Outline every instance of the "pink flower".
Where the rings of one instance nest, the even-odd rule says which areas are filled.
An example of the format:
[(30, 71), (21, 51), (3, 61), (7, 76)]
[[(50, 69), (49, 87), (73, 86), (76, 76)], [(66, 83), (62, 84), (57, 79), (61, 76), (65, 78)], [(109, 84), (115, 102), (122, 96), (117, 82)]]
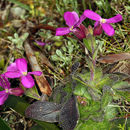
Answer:
[(94, 35), (100, 35), (102, 32), (103, 29), (108, 36), (113, 36), (115, 32), (114, 29), (110, 24), (111, 23), (116, 23), (122, 21), (122, 16), (119, 14), (118, 14), (115, 16), (111, 18), (107, 19), (101, 18), (101, 16), (94, 12), (90, 10), (85, 10), (83, 14), (88, 18), (96, 21), (94, 27)]
[(4, 103), (7, 99), (9, 95), (21, 96), (24, 92), (23, 89), (19, 88), (10, 88), (10, 83), (7, 78), (6, 78), (4, 74), (0, 75), (0, 86), (5, 90), (1, 91), (0, 92), (0, 105), (3, 105)]
[(7, 72), (5, 74), (6, 77), (11, 78), (20, 78), (21, 82), (22, 83), (24, 87), (28, 88), (32, 88), (35, 84), (33, 77), (30, 75), (33, 74), (39, 76), (43, 73), (39, 71), (27, 72), (27, 61), (23, 58), (18, 58), (20, 59), (16, 59), (14, 63), (13, 63), (8, 67), (7, 68)]
[(69, 27), (57, 28), (56, 31), (56, 36), (66, 35), (67, 34), (71, 32), (76, 32), (76, 27), (80, 27), (79, 26), (85, 18), (85, 16), (83, 15), (79, 18), (78, 14), (74, 11), (72, 12), (68, 12), (70, 11), (64, 13), (64, 18), (66, 22), (66, 23), (68, 26)]

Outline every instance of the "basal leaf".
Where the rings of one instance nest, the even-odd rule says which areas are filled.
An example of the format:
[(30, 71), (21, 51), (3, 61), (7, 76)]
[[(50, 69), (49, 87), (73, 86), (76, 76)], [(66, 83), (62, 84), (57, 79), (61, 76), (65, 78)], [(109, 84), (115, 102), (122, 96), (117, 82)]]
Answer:
[(103, 109), (109, 104), (112, 102), (112, 97), (110, 93), (111, 92), (107, 92), (105, 93), (104, 94), (102, 98), (101, 105), (101, 106)]
[(113, 118), (117, 115), (117, 107), (116, 109), (117, 105), (114, 107), (115, 106), (110, 104), (106, 106), (108, 107), (105, 108), (105, 119), (109, 120)]
[(86, 48), (91, 52), (92, 52), (91, 43), (91, 39), (83, 39), (83, 43), (84, 43)]
[(114, 83), (112, 87), (113, 89), (122, 90), (125, 88), (130, 88), (130, 84), (129, 86), (128, 82), (121, 81), (117, 81), (119, 82)]
[(11, 129), (5, 121), (0, 118), (0, 130), (11, 130)]

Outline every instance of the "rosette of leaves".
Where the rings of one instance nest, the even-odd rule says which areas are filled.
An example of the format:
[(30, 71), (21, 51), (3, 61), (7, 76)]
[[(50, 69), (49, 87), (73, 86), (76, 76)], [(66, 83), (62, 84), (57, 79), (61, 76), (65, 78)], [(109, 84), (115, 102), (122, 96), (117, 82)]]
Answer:
[[(124, 118), (124, 123), (125, 123), (125, 119), (124, 117), (126, 113), (124, 109), (120, 109), (123, 107), (118, 104), (118, 101), (122, 102), (129, 101), (129, 95), (128, 91), (130, 86), (128, 83), (129, 82), (121, 81), (116, 75), (116, 79), (112, 79), (110, 75), (103, 75), (102, 71), (100, 68), (96, 68), (94, 74), (94, 78), (91, 82), (90, 77), (90, 73), (89, 71), (78, 74), (74, 77), (72, 78), (76, 80), (76, 82), (77, 82), (74, 90), (74, 94), (77, 95), (78, 105), (80, 116), (78, 123), (75, 129), (76, 130), (82, 130), (91, 129), (98, 130), (115, 128), (115, 129), (120, 125), (122, 124), (123, 126), (122, 122), (117, 122), (119, 123), (115, 125), (115, 122), (112, 120), (117, 120), (121, 118)], [(127, 127), (125, 124), (125, 129)]]

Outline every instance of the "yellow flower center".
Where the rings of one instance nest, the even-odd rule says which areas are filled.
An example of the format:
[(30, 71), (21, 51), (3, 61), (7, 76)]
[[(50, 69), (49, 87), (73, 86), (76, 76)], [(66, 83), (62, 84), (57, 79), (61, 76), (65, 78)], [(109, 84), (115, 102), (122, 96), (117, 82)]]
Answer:
[(102, 23), (106, 23), (106, 19), (101, 19), (100, 22)]
[(72, 26), (70, 29), (70, 31), (72, 31), (74, 27)]
[(22, 73), (25, 77), (27, 74), (27, 72), (22, 72)]
[(7, 89), (5, 89), (5, 92), (8, 93), (10, 91)]

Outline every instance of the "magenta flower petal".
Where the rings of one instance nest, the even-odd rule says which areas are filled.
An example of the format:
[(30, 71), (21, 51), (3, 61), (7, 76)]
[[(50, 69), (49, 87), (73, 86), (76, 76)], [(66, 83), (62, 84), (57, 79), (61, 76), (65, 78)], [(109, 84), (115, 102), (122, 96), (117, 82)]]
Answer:
[(21, 96), (24, 92), (25, 91), (21, 88), (10, 88), (9, 90), (9, 94), (17, 96)]
[(9, 89), (10, 87), (10, 83), (5, 75), (6, 74), (1, 74), (0, 77), (0, 85), (2, 88)]
[(0, 105), (3, 105), (4, 103), (7, 99), (9, 94), (6, 93), (4, 89), (3, 91), (0, 91)]
[(113, 27), (109, 24), (107, 23), (103, 23), (102, 26), (103, 29), (107, 35), (112, 36), (113, 36), (115, 32)]
[(67, 27), (63, 27), (65, 28), (57, 28), (56, 31), (56, 36), (66, 35), (66, 34), (70, 33), (70, 29)]
[(90, 10), (85, 10), (83, 14), (88, 18), (96, 21), (100, 21), (101, 17), (101, 16), (94, 12)]
[(9, 78), (17, 78), (21, 77), (21, 73), (19, 72), (7, 71), (9, 72), (5, 72), (5, 76)]
[(116, 23), (122, 21), (122, 16), (119, 14), (117, 14), (117, 15), (111, 18), (107, 19), (106, 18), (106, 23)]
[(24, 87), (29, 88), (31, 88), (35, 85), (34, 80), (31, 75), (25, 75), (27, 76), (22, 76), (21, 79), (21, 83), (22, 83)]
[(79, 21), (73, 26), (75, 27), (79, 27), (79, 26), (86, 18), (87, 17), (83, 14), (82, 14), (79, 19)]
[(26, 59), (22, 58), (18, 58), (20, 59), (16, 59), (15, 63), (16, 61), (16, 65), (18, 69), (21, 73), (23, 72), (27, 72), (27, 63)]
[(43, 46), (47, 44), (40, 41), (35, 41), (38, 45)]
[(18, 71), (18, 69), (15, 62), (13, 63), (12, 63), (7, 67), (7, 71)]
[(66, 22), (66, 24), (70, 27), (75, 25), (73, 24), (75, 24), (79, 21), (79, 17), (77, 13), (75, 11), (71, 12), (67, 11), (69, 12), (65, 12), (64, 14), (64, 18)]
[(40, 71), (34, 71), (32, 72), (28, 72), (28, 74), (31, 74), (39, 76), (43, 73)]

